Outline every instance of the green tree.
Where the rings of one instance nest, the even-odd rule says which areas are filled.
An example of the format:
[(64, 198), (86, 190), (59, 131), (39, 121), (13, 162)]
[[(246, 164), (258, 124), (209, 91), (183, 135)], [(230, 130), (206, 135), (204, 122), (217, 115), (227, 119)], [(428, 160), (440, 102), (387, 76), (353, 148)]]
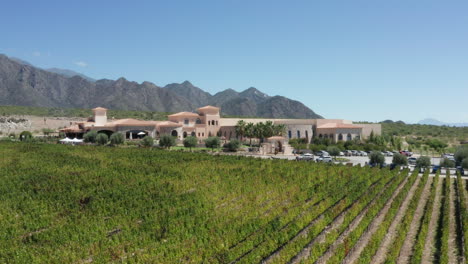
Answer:
[(468, 158), (465, 158), (461, 163), (461, 165), (464, 169), (468, 169)]
[(49, 136), (50, 134), (56, 132), (52, 129), (48, 128), (44, 128), (41, 130), (44, 136)]
[(103, 133), (99, 133), (96, 138), (96, 142), (100, 145), (106, 145), (108, 143), (109, 139), (110, 138), (106, 135), (108, 134)]
[(455, 166), (455, 162), (449, 159), (445, 158), (440, 162), (440, 166), (446, 168), (451, 168)]
[(19, 139), (22, 141), (28, 141), (32, 140), (32, 136), (33, 137), (31, 132), (27, 131), (22, 131), (19, 136)]
[(252, 145), (252, 138), (255, 137), (254, 130), (254, 124), (252, 123), (247, 123), (245, 127), (245, 136), (249, 138), (249, 144), (251, 148)]
[(466, 146), (459, 146), (456, 151), (454, 157), (457, 164), (460, 164), (464, 159), (468, 158), (468, 147)]
[(416, 161), (416, 167), (419, 168), (429, 168), (431, 165), (431, 161), (429, 157), (427, 156), (423, 156), (419, 157)]
[(143, 146), (148, 147), (152, 147), (154, 144), (154, 139), (150, 136), (146, 136), (142, 139), (141, 143)]
[(218, 148), (220, 145), (220, 141), (219, 137), (207, 137), (209, 138), (205, 139), (205, 143), (206, 147), (211, 148), (213, 152), (214, 150), (214, 148)]
[(273, 125), (274, 136), (284, 136), (286, 133), (286, 125), (284, 124), (276, 124), (278, 125)]
[(125, 139), (123, 134), (116, 132), (118, 133), (113, 133), (110, 138), (110, 141), (112, 145), (119, 145), (124, 143)]
[(372, 164), (380, 164), (380, 165), (385, 163), (385, 158), (381, 152), (379, 151), (374, 151), (370, 153), (369, 158), (369, 163)]
[(404, 166), (408, 165), (408, 161), (406, 156), (398, 153), (393, 156), (392, 163), (398, 166)]
[(242, 142), (244, 135), (245, 137), (246, 127), (246, 122), (243, 120), (239, 120), (236, 125), (235, 128), (235, 132), (238, 137), (240, 137), (240, 138)]
[(261, 143), (263, 142), (264, 134), (264, 126), (263, 122), (258, 122), (260, 123), (255, 124), (253, 129), (253, 133), (255, 137), (259, 140), (259, 143)]
[(96, 143), (96, 139), (98, 134), (96, 131), (90, 131), (86, 133), (85, 133), (83, 137), (84, 142), (92, 143)]
[(192, 148), (197, 146), (198, 142), (197, 138), (193, 136), (190, 136), (186, 137), (183, 141), (184, 147), (189, 148), (190, 148), (190, 151), (192, 151)]
[(229, 151), (234, 152), (235, 152), (240, 148), (241, 144), (242, 143), (238, 140), (235, 139), (231, 140), (223, 146)]
[(335, 159), (337, 155), (338, 156), (340, 152), (340, 149), (338, 147), (334, 146), (329, 146), (328, 148), (327, 146), (327, 151), (330, 155), (335, 157)]
[(176, 138), (172, 136), (168, 135), (163, 135), (162, 137), (161, 135), (159, 142), (159, 146), (163, 147), (164, 148), (170, 149), (171, 147), (176, 145)]

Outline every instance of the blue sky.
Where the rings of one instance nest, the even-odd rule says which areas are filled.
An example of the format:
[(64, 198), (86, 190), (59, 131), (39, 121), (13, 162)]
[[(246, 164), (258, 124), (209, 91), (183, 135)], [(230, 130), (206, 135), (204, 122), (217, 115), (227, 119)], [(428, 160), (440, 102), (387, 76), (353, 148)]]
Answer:
[(0, 53), (21, 58), (41, 67), (57, 67), (75, 70), (95, 78), (116, 79), (120, 77), (139, 82), (150, 81), (160, 86), (187, 80), (211, 93), (230, 88), (240, 91), (252, 86), (271, 95), (283, 95), (300, 101), (325, 117), (375, 121), (390, 119), (414, 122), (430, 117), (449, 122), (468, 122), (468, 6), (468, 1), (433, 1), (429, 0), (395, 1), (356, 0), (350, 1), (261, 1), (249, 0), (177, 1), (19, 1), (2, 1)]

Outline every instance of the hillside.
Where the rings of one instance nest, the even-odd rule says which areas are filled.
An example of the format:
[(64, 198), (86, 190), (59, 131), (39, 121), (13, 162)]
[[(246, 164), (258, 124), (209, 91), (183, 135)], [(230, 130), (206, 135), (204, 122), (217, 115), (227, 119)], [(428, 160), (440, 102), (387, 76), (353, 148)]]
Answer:
[(89, 79), (85, 76), (66, 70), (58, 69), (43, 70), (18, 59), (12, 59), (0, 54), (0, 105), (11, 105), (41, 107), (68, 108), (93, 108), (99, 105), (110, 109), (123, 110), (169, 112), (192, 111), (199, 107), (209, 104), (220, 106), (224, 115), (241, 115), (278, 118), (322, 118), (300, 102), (283, 97), (281, 99), (264, 94), (254, 88), (250, 88), (243, 92), (239, 93), (233, 90), (228, 90), (212, 95), (193, 85), (187, 81), (180, 84), (176, 83), (170, 84), (164, 87), (160, 87), (150, 82), (137, 83), (121, 78), (114, 80), (103, 79), (95, 81)]

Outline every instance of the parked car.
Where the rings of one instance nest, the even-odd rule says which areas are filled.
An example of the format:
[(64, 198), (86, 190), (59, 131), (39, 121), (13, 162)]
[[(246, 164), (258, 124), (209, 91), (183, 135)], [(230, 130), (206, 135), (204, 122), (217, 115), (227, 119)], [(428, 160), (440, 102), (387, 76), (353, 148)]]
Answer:
[(464, 168), (460, 166), (456, 167), (456, 172), (461, 173), (459, 174), (463, 176), (464, 174)]
[(373, 163), (369, 165), (371, 166), (369, 167), (373, 167), (371, 168), (379, 166), (380, 168), (384, 168), (388, 166), (386, 163), (379, 164)]
[(349, 150), (345, 150), (344, 153), (345, 156), (352, 156), (352, 152)]
[(326, 163), (330, 162), (331, 164), (332, 160), (332, 157), (328, 155), (323, 155), (316, 159), (317, 162), (328, 162)]
[(303, 154), (299, 156), (296, 157), (297, 162), (298, 161), (303, 160), (308, 161), (312, 161), (314, 160), (314, 156), (310, 153), (307, 153)]
[(360, 156), (368, 156), (368, 154), (366, 152), (362, 151), (360, 151)]
[(438, 165), (434, 165), (432, 168), (431, 174), (432, 172), (434, 174), (438, 172), (436, 171), (438, 171), (442, 168)]
[(339, 155), (340, 156), (344, 156), (345, 155), (343, 151), (342, 153), (340, 150)]
[(410, 157), (414, 154), (412, 152), (405, 150), (401, 151), (400, 150), (400, 154), (407, 156), (408, 157)]
[(412, 165), (415, 165), (417, 160), (417, 159), (413, 157), (409, 157), (411, 158), (408, 158), (408, 163)]
[(317, 156), (328, 155), (328, 153), (326, 151), (322, 150), (315, 152), (316, 157)]
[(353, 156), (357, 156), (358, 155), (358, 151), (354, 150), (351, 150), (351, 152)]

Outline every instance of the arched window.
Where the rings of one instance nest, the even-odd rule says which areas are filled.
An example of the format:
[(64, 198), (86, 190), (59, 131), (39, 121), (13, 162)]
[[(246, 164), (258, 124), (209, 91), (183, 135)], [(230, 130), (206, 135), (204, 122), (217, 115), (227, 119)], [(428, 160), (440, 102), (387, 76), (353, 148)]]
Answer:
[(290, 129), (288, 132), (288, 136), (290, 140), (292, 137), (292, 133)]
[(210, 120), (207, 122), (209, 126), (211, 125), (211, 121)]
[(325, 138), (327, 139), (328, 138), (328, 134), (325, 134), (324, 137)]
[(349, 132), (347, 135), (347, 139), (348, 141), (352, 140), (352, 136)]
[(183, 133), (183, 137), (186, 138), (187, 136), (187, 132), (184, 131)]
[(196, 124), (202, 124), (202, 122), (200, 118), (197, 118), (196, 120)]
[(338, 140), (343, 140), (343, 135), (340, 133), (338, 136)]
[(212, 125), (214, 126), (215, 125), (215, 121), (213, 119), (212, 121)]
[(297, 138), (301, 138), (301, 134), (299, 130), (297, 130)]
[(195, 132), (191, 132), (191, 136), (196, 136), (196, 133)]
[(230, 131), (229, 135), (229, 139), (231, 139), (232, 135), (232, 131)]
[(218, 121), (216, 121), (216, 126), (218, 126)]
[(308, 131), (306, 129), (305, 134), (305, 136), (308, 141), (309, 136), (308, 135)]
[(324, 136), (321, 134), (319, 134), (319, 138), (322, 138)]
[(333, 139), (334, 137), (333, 133), (332, 135), (331, 133), (329, 136), (330, 139)]
[(174, 129), (171, 133), (172, 136), (177, 137), (178, 136), (178, 132), (175, 130)]
[(227, 135), (227, 132), (225, 130), (224, 132), (224, 137), (228, 136)]
[(189, 125), (189, 119), (184, 119), (184, 123), (185, 125)]

